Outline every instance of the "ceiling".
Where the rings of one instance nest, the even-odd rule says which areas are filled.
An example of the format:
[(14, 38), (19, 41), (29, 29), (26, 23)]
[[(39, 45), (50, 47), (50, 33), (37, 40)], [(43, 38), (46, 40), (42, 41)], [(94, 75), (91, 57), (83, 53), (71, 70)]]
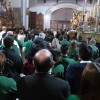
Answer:
[[(85, 1), (86, 0), (38, 0), (43, 2), (46, 3), (50, 1), (55, 1), (56, 3), (65, 2), (72, 3), (70, 2), (74, 3), (77, 3)], [(87, 0), (88, 5), (89, 4), (92, 4), (94, 2), (95, 3), (99, 0)]]

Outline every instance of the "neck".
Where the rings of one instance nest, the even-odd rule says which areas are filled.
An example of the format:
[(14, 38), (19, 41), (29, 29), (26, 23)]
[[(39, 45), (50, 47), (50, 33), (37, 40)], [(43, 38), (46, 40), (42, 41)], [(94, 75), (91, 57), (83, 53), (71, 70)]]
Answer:
[(37, 72), (39, 71), (35, 70), (35, 73), (46, 74), (51, 74), (52, 69), (51, 69), (47, 72)]

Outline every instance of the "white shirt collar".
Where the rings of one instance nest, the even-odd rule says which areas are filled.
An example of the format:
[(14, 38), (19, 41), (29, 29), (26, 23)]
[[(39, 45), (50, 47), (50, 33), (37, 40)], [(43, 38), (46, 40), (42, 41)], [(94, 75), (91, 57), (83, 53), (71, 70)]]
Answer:
[(80, 61), (80, 63), (91, 63), (90, 59), (89, 61)]

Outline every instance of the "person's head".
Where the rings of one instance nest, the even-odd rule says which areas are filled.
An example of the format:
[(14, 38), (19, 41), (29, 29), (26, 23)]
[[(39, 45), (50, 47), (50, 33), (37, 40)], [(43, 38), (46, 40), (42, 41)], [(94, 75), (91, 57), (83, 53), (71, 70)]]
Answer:
[(45, 49), (43, 49), (39, 51), (35, 54), (33, 61), (33, 65), (34, 64), (37, 72), (41, 72), (45, 73), (49, 72), (50, 69), (54, 66), (53, 57), (49, 50)]
[(39, 32), (39, 37), (43, 39), (45, 39), (45, 33), (41, 32), (40, 34)]
[(78, 41), (82, 41), (82, 36), (80, 34), (77, 39)]
[(5, 36), (4, 40), (3, 40), (5, 47), (10, 48), (13, 46), (14, 38), (11, 36)]
[(7, 36), (9, 36), (14, 37), (13, 32), (14, 31), (8, 31), (6, 35)]
[(25, 28), (20, 28), (20, 34), (24, 35), (22, 34), (24, 34), (24, 30), (23, 29)]
[(2, 72), (4, 68), (6, 58), (4, 54), (4, 52), (3, 54), (0, 50), (0, 72)]
[(50, 48), (50, 52), (51, 52), (53, 56), (53, 60), (56, 62), (59, 60), (60, 52), (57, 48)]
[(63, 45), (61, 45), (61, 53), (63, 54), (67, 54), (68, 48), (69, 47), (65, 44)]
[(16, 29), (14, 31), (14, 38), (16, 39), (18, 37), (19, 31), (20, 30)]
[(88, 44), (91, 45), (96, 45), (96, 40), (92, 37), (89, 41), (88, 39)]
[(30, 34), (27, 35), (28, 40), (31, 40), (32, 39), (32, 35)]
[(1, 28), (3, 29), (1, 30), (6, 32), (7, 31), (7, 27), (5, 26), (4, 26)]
[(77, 48), (77, 44), (76, 40), (72, 40), (70, 44), (70, 46), (72, 49), (76, 49)]
[(93, 52), (92, 53), (92, 48), (86, 44), (85, 43), (81, 43), (83, 44), (80, 44), (79, 49), (78, 57), (82, 60), (86, 61), (91, 60)]
[(84, 100), (93, 100), (91, 99), (96, 100), (100, 100), (100, 95), (99, 97), (100, 93), (100, 64), (95, 62), (94, 62), (87, 64), (84, 70), (83, 71), (81, 79), (81, 82), (79, 96), (85, 99), (81, 99)]

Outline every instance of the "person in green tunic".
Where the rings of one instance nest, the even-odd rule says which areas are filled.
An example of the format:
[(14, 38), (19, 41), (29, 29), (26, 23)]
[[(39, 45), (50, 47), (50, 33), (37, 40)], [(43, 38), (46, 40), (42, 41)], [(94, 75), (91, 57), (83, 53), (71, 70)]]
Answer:
[(53, 59), (55, 63), (53, 68), (52, 69), (52, 74), (54, 77), (58, 77), (62, 79), (64, 78), (64, 66), (59, 62), (59, 58), (60, 54), (59, 50), (58, 50), (54, 48), (53, 49), (52, 47), (51, 52), (53, 56)]
[(80, 100), (78, 96), (76, 95), (70, 95), (68, 98), (68, 100)]
[(20, 40), (18, 40), (18, 36), (19, 30), (15, 30), (14, 33), (14, 38), (17, 43), (18, 43), (20, 49), (21, 51), (23, 46)]
[(67, 35), (64, 35), (63, 38), (64, 39), (60, 41), (60, 44), (63, 45), (65, 44), (69, 46), (70, 44), (70, 43), (67, 39)]
[(92, 37), (88, 37), (87, 40), (88, 45), (92, 48), (93, 52), (93, 58), (95, 59), (99, 57), (99, 50), (97, 46), (96, 48), (96, 40)]
[(60, 58), (59, 58), (61, 63), (64, 67), (64, 75), (66, 71), (66, 70), (70, 64), (74, 64), (80, 62), (78, 61), (77, 61), (68, 57), (67, 52), (68, 54), (68, 46), (65, 44), (61, 46), (61, 53)]
[(77, 44), (76, 40), (72, 40), (70, 46), (69, 47), (68, 54), (69, 58), (76, 59), (78, 58), (78, 51)]
[(3, 75), (2, 72), (4, 68), (6, 58), (4, 54), (1, 52), (0, 53), (0, 100), (15, 100), (16, 98), (16, 90), (17, 92), (16, 82), (11, 78), (9, 78)]
[(25, 55), (25, 59), (26, 57), (29, 53), (32, 47), (32, 41), (31, 34), (27, 34), (29, 35), (27, 36), (28, 38), (28, 42), (27, 40), (24, 44), (23, 50)]

